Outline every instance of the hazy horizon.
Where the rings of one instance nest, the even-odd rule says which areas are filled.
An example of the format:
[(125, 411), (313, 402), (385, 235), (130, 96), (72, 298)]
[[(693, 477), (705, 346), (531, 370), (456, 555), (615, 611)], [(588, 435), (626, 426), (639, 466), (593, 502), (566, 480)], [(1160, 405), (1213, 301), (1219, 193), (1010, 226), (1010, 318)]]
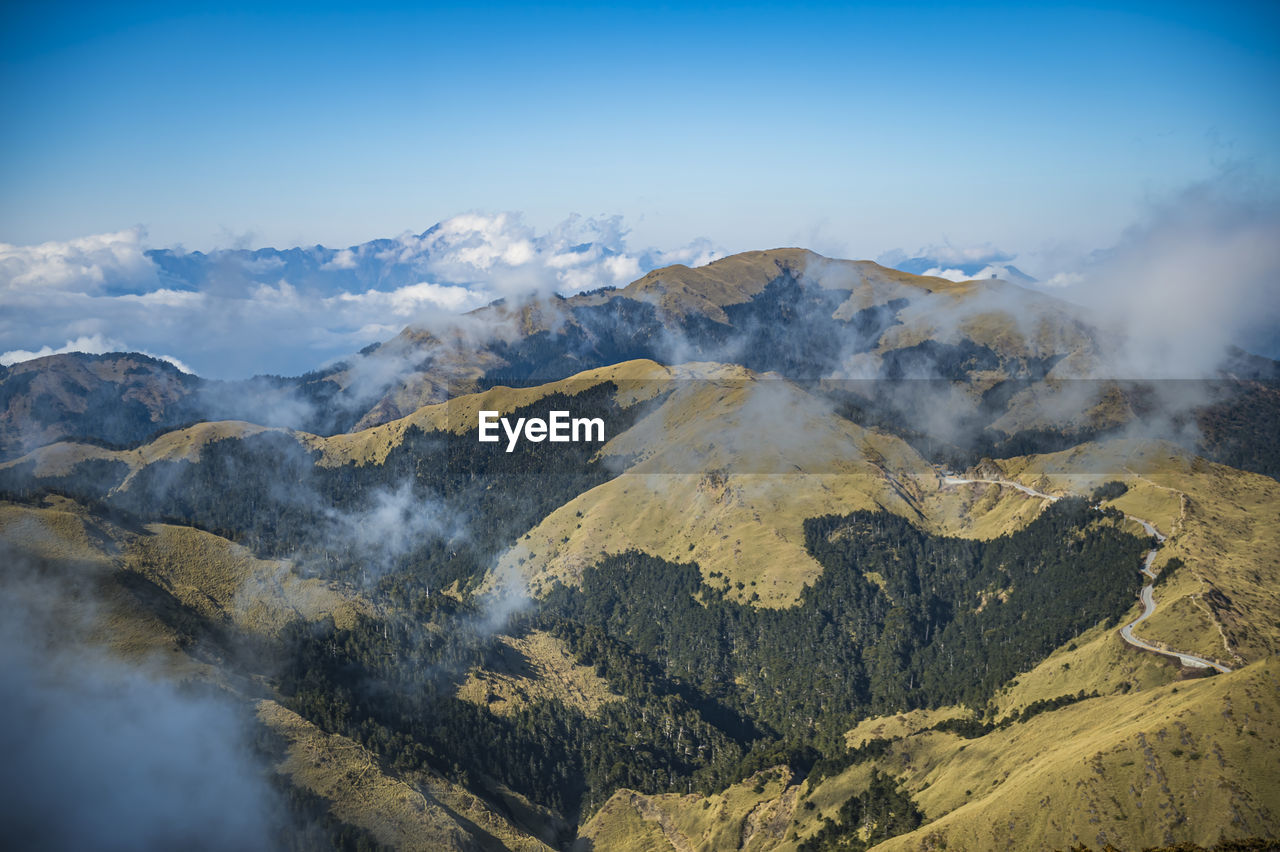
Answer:
[[(70, 5), (5, 9), (2, 106), (9, 121), (0, 159), (0, 361), (71, 347), (136, 349), (173, 358), (204, 374), (296, 373), (387, 338), (424, 314), (468, 310), (496, 296), (619, 286), (666, 262), (696, 263), (747, 250), (799, 245), (830, 257), (874, 260), (952, 278), (1027, 273), (1047, 292), (1096, 308), (1179, 312), (1187, 298), (1238, 299), (1225, 321), (1240, 346), (1279, 355), (1280, 300), (1273, 292), (1280, 200), (1279, 29), (1274, 5), (1112, 3), (1099, 6), (992, 4), (710, 4), (681, 8), (498, 5), (481, 9), (385, 3), (354, 10), (316, 4)], [(377, 239), (401, 239), (422, 268), (419, 278), (345, 286), (217, 270), (197, 282), (158, 274), (143, 252), (310, 246), (343, 249)], [(454, 230), (444, 246), (416, 238), (439, 222)], [(1198, 309), (1172, 326), (1195, 329)]]

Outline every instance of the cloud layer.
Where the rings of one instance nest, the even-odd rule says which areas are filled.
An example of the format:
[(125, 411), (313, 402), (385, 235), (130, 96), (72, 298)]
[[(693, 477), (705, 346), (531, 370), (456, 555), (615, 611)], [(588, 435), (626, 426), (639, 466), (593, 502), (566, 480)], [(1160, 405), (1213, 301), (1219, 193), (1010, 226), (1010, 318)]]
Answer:
[(258, 373), (297, 374), (395, 335), (406, 325), (465, 312), (499, 298), (516, 299), (535, 294), (567, 294), (605, 286), (623, 286), (650, 269), (672, 263), (705, 264), (721, 254), (704, 240), (669, 251), (630, 249), (621, 218), (571, 218), (541, 233), (514, 214), (462, 214), (424, 231), (343, 249), (221, 250), (206, 254), (176, 250), (148, 251), (141, 229), (32, 246), (0, 246), (0, 365), (61, 352), (145, 351), (211, 378), (239, 378)]

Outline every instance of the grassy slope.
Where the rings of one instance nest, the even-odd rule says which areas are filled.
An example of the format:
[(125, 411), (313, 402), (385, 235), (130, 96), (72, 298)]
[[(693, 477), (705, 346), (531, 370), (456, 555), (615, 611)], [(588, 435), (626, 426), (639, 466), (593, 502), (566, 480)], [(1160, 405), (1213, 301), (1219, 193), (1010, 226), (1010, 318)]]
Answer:
[(908, 776), (908, 785), (933, 823), (881, 845), (884, 850), (913, 849), (928, 835), (946, 837), (947, 849), (1035, 848), (1080, 843), (1138, 846), (1189, 840), (1208, 845), (1220, 836), (1277, 835), (1280, 825), (1280, 662), (1266, 661), (1224, 676), (1180, 682), (1147, 690), (1083, 701), (967, 743), (949, 734), (928, 734), (917, 744), (907, 740), (885, 764)]
[[(234, 689), (237, 674), (219, 667), (227, 662), (220, 654), (200, 654), (200, 640), (184, 629), (200, 621), (233, 629), (233, 635), (245, 633), (273, 634), (290, 618), (319, 619), (329, 615), (343, 625), (371, 606), (350, 591), (293, 575), (288, 563), (255, 559), (242, 547), (206, 532), (160, 524), (127, 530), (93, 515), (69, 499), (51, 496), (42, 508), (0, 502), (0, 538), (19, 552), (46, 561), (37, 573), (12, 560), (0, 565), (0, 579), (8, 593), (38, 605), (52, 601), (49, 639), (68, 651), (99, 649), (143, 667), (155, 676), (206, 681)], [(516, 827), (495, 807), (438, 775), (402, 779), (383, 769), (365, 749), (344, 737), (330, 736), (270, 699), (259, 702), (257, 717), (289, 742), (288, 753), (278, 769), (299, 785), (331, 800), (333, 812), (343, 820), (368, 829), (382, 842), (408, 849), (546, 850), (550, 847)], [(546, 824), (545, 816), (512, 794), (493, 789), (505, 812), (523, 814), (529, 824)], [(183, 607), (191, 615), (174, 621), (175, 607)]]
[[(1155, 563), (1160, 568), (1176, 555), (1188, 564), (1155, 593), (1161, 607), (1138, 634), (1237, 665), (1256, 661), (1227, 676), (1185, 681), (1171, 662), (1126, 646), (1113, 628), (1095, 627), (1011, 681), (994, 701), (998, 718), (1040, 700), (1096, 690), (1103, 696), (1045, 713), (971, 741), (933, 731), (907, 736), (876, 764), (903, 780), (931, 821), (915, 833), (882, 844), (883, 849), (1027, 849), (1113, 842), (1124, 848), (1186, 840), (1209, 844), (1220, 836), (1280, 835), (1280, 664), (1273, 656), (1280, 620), (1275, 574), (1280, 570), (1280, 487), (1272, 480), (1193, 459), (1165, 445), (1116, 441), (1051, 455), (1012, 460), (985, 469), (1049, 492), (1086, 494), (1108, 479), (1125, 480), (1131, 489), (1114, 504), (1123, 511), (1152, 521), (1170, 537)], [(1044, 501), (991, 485), (974, 485), (926, 495), (922, 503), (935, 528), (944, 529), (970, 515), (969, 534), (996, 534), (1036, 515)], [(869, 781), (869, 763), (799, 792), (815, 801), (815, 810), (797, 809), (793, 829), (801, 840)], [(609, 823), (619, 813), (631, 821), (648, 806), (621, 792), (588, 826), (594, 837), (620, 837), (617, 845), (598, 845), (598, 849), (632, 849)], [(851, 734), (893, 737), (910, 733), (924, 720), (891, 717), (864, 721)], [(687, 797), (642, 797), (697, 812), (703, 804)], [(705, 849), (696, 832), (684, 836), (692, 848)], [(787, 851), (797, 845), (789, 839), (773, 847)]]
[(160, 585), (173, 596), (208, 619), (232, 623), (249, 633), (274, 634), (295, 618), (315, 621), (331, 615), (338, 627), (351, 627), (359, 613), (372, 611), (368, 603), (322, 581), (297, 577), (287, 561), (257, 559), (245, 548), (213, 534), (181, 526), (150, 524), (146, 528), (148, 534), (135, 537), (126, 543), (123, 565)]
[(143, 577), (201, 616), (214, 622), (231, 624), (250, 633), (273, 634), (295, 617), (313, 621), (331, 615), (340, 626), (350, 626), (358, 613), (371, 611), (367, 601), (320, 580), (299, 578), (287, 561), (255, 559), (244, 547), (210, 533), (180, 526), (153, 524), (129, 531), (93, 515), (71, 500), (52, 496), (43, 508), (0, 503), (0, 533), (5, 541), (35, 555), (69, 566), (78, 565), (105, 578), (118, 570)]
[(892, 716), (873, 717), (863, 720), (846, 734), (846, 741), (850, 748), (857, 748), (871, 741), (904, 737), (918, 733), (949, 719), (973, 718), (973, 712), (963, 707), (949, 706), (930, 710), (914, 710), (896, 714)]
[(328, 734), (276, 702), (265, 700), (258, 702), (258, 719), (285, 739), (288, 751), (275, 770), (290, 777), (293, 783), (331, 800), (333, 813), (346, 822), (368, 829), (380, 842), (401, 849), (428, 852), (451, 850), (517, 850), (521, 852), (543, 852), (552, 848), (521, 831), (482, 800), (438, 775), (427, 774), (407, 780), (387, 773), (373, 754), (344, 736)]
[(573, 583), (583, 569), (604, 554), (636, 549), (673, 561), (697, 561), (705, 577), (716, 571), (728, 577), (737, 596), (745, 600), (758, 593), (760, 606), (789, 606), (822, 569), (804, 550), (803, 520), (820, 515), (865, 509), (894, 511), (935, 532), (986, 538), (1020, 527), (1037, 516), (1044, 503), (1008, 489), (990, 488), (978, 493), (942, 488), (930, 466), (905, 442), (840, 419), (825, 404), (787, 382), (760, 377), (739, 368), (721, 367), (703, 371), (708, 380), (678, 387), (654, 411), (606, 445), (604, 453), (636, 459), (626, 473), (575, 498), (548, 516), (502, 557), (498, 571), (501, 576), (525, 575), (536, 594), (556, 580)]
[(242, 421), (211, 421), (168, 432), (135, 449), (125, 450), (110, 450), (95, 445), (72, 442), (59, 442), (39, 448), (0, 467), (14, 467), (30, 462), (35, 462), (35, 476), (50, 477), (68, 474), (77, 462), (98, 459), (124, 462), (133, 473), (145, 465), (160, 461), (198, 461), (202, 447), (211, 442), (228, 438), (241, 438), (267, 431), (287, 431), (281, 429), (264, 427)]
[[(53, 496), (44, 509), (0, 502), (0, 540), (14, 548), (19, 558), (0, 560), (0, 578), (7, 594), (27, 603), (29, 613), (41, 613), (46, 618), (48, 639), (56, 648), (84, 646), (104, 649), (111, 654), (135, 662), (143, 662), (158, 671), (177, 677), (216, 677), (216, 670), (181, 651), (183, 636), (156, 611), (141, 604), (139, 598), (119, 581), (119, 542), (125, 531), (92, 517), (73, 501)], [(44, 563), (34, 571), (21, 557), (32, 557)]]
[(406, 431), (413, 425), (427, 431), (444, 430), (460, 433), (476, 428), (479, 410), (494, 410), (504, 413), (535, 403), (543, 397), (560, 392), (572, 394), (609, 381), (620, 385), (616, 398), (623, 407), (663, 391), (671, 379), (686, 378), (685, 374), (648, 360), (635, 360), (583, 372), (563, 380), (529, 388), (495, 387), (480, 393), (463, 395), (445, 402), (423, 406), (408, 416), (356, 432), (328, 437), (304, 436), (306, 444), (323, 452), (321, 464), (335, 466), (351, 462), (358, 464), (381, 463), (393, 447), (399, 445)]
[(538, 630), (521, 637), (499, 636), (502, 646), (497, 664), (484, 668), (472, 668), (458, 690), (458, 697), (484, 707), (498, 715), (510, 713), (516, 708), (535, 700), (556, 700), (581, 710), (588, 715), (595, 715), (604, 703), (625, 700), (610, 690), (607, 683), (589, 667), (576, 664), (562, 642), (549, 634)]
[(1157, 612), (1136, 631), (1138, 636), (1234, 666), (1280, 653), (1280, 501), (1280, 484), (1270, 478), (1210, 463), (1164, 444), (1114, 440), (1049, 455), (1008, 460), (999, 464), (1008, 476), (1051, 490), (1085, 493), (1102, 480), (1119, 479), (1130, 486), (1130, 491), (1114, 502), (1117, 508), (1150, 521), (1169, 538), (1154, 564), (1159, 569), (1178, 556), (1186, 566), (1156, 590)]
[[(1209, 845), (1220, 837), (1280, 835), (1280, 661), (1266, 661), (1224, 676), (1185, 681), (1080, 702), (971, 740), (929, 730), (901, 738), (875, 765), (896, 777), (909, 790), (930, 821), (919, 829), (879, 845), (876, 850), (1030, 850), (1112, 842), (1126, 849), (1187, 840)], [(848, 798), (867, 788), (872, 764), (866, 762), (816, 785), (767, 783), (759, 793), (751, 779), (716, 796), (646, 796), (622, 790), (583, 827), (595, 850), (674, 849), (711, 850), (739, 848), (725, 838), (742, 837), (750, 814), (791, 812), (787, 821), (746, 847), (791, 852)], [(883, 727), (883, 736), (901, 736), (906, 728), (891, 718), (865, 721), (868, 732)]]
[(776, 848), (785, 838), (787, 829), (795, 813), (800, 790), (787, 769), (777, 768), (762, 771), (720, 793), (707, 797), (675, 794), (645, 796), (626, 790), (617, 792), (581, 829), (575, 852), (621, 850), (628, 852), (714, 850), (749, 850), (759, 852)]

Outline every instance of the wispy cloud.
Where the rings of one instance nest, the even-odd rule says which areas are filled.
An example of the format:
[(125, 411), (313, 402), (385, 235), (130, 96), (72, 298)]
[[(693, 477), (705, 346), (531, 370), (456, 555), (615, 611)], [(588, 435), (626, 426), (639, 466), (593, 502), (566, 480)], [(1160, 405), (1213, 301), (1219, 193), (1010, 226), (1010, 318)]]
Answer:
[(1205, 376), (1220, 364), (1227, 348), (1234, 345), (1271, 357), (1280, 356), (1280, 188), (1238, 165), (1168, 195), (1151, 200), (1142, 219), (1126, 230), (1114, 246), (1066, 264), (1046, 280), (1057, 296), (1087, 305), (1109, 329), (1121, 352), (1119, 366), (1130, 376), (1191, 378)]
[[(0, 366), (6, 366), (48, 356), (73, 352), (91, 354), (99, 354), (122, 351), (138, 351), (119, 341), (109, 339), (100, 334), (82, 336), (74, 340), (69, 340), (63, 345), (56, 348), (46, 345), (37, 350), (11, 350), (0, 354)], [(172, 356), (142, 351), (142, 354), (168, 362), (183, 372), (190, 373), (195, 372), (180, 360)]]

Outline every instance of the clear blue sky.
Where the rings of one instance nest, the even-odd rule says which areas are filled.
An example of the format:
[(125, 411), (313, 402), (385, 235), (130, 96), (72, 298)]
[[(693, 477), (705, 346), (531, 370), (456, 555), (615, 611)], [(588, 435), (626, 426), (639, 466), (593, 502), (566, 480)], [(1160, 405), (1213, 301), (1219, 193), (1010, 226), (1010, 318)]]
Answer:
[(151, 244), (206, 249), (248, 233), (252, 245), (348, 244), (428, 226), (465, 210), (518, 211), (542, 227), (572, 214), (623, 214), (637, 244), (672, 245), (705, 235), (731, 251), (792, 243), (859, 256), (949, 239), (957, 243), (988, 241), (1017, 250), (1055, 241), (1105, 245), (1150, 195), (1171, 191), (1229, 161), (1250, 163), (1264, 178), (1280, 174), (1280, 3), (1028, 5), (1022, 3), (586, 5), (335, 5), (5, 4), (0, 27), (3, 127), (0, 143), (0, 242), (25, 244), (145, 225)]

